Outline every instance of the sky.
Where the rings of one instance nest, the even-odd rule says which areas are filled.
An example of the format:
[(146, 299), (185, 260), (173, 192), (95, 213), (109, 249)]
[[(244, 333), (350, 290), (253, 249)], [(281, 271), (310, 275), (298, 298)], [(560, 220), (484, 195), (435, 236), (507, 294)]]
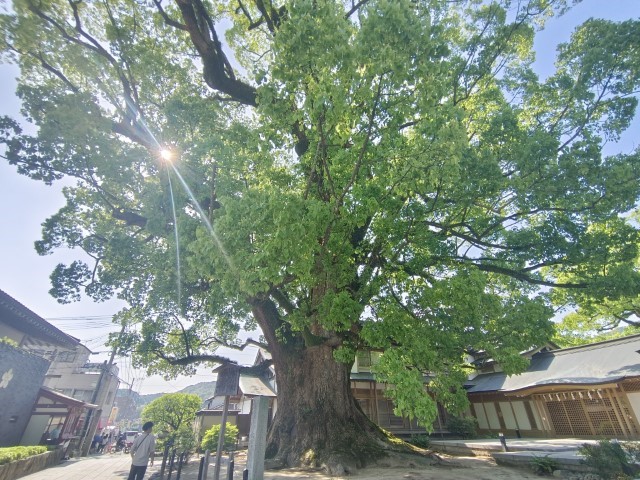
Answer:
[[(109, 332), (118, 331), (120, 327), (110, 324), (110, 318), (124, 305), (117, 301), (95, 303), (89, 299), (66, 305), (59, 304), (47, 293), (50, 288), (49, 277), (57, 263), (67, 263), (75, 259), (73, 252), (61, 251), (45, 257), (37, 256), (33, 244), (40, 238), (42, 222), (64, 205), (62, 190), (63, 184), (59, 182), (50, 187), (20, 175), (4, 159), (0, 159), (0, 288), (33, 311), (67, 333), (76, 337), (97, 353), (95, 362), (108, 357), (108, 349), (103, 345)], [(538, 34), (535, 44), (537, 55), (535, 67), (542, 79), (552, 73), (555, 47), (558, 43), (568, 41), (574, 27), (592, 17), (620, 21), (640, 17), (640, 0), (584, 0), (563, 17), (550, 19), (544, 31)], [(128, 383), (134, 382), (134, 389), (143, 393), (174, 392), (188, 385), (214, 379), (207, 369), (200, 369), (196, 376), (179, 378), (168, 382), (156, 376), (146, 378), (144, 372), (133, 370), (127, 358), (117, 358), (122, 380)], [(14, 65), (0, 65), (0, 115), (19, 117), (20, 103), (14, 93), (18, 71)], [(637, 114), (634, 123), (618, 145), (607, 145), (608, 153), (632, 151), (640, 142), (640, 120)], [(242, 364), (251, 361), (251, 353), (237, 357)]]

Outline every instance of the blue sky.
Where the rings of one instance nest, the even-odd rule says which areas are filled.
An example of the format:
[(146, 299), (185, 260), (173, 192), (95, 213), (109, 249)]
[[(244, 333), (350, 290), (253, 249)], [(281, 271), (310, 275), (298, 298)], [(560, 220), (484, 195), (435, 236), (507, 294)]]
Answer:
[[(97, 303), (87, 300), (68, 305), (61, 305), (48, 295), (49, 286), (49, 275), (57, 263), (71, 261), (75, 257), (68, 252), (58, 252), (46, 257), (40, 257), (35, 253), (33, 242), (39, 239), (42, 222), (64, 205), (60, 183), (50, 187), (19, 175), (4, 159), (0, 159), (0, 249), (2, 261), (0, 271), (0, 288), (44, 318), (61, 319), (51, 321), (70, 334), (79, 338), (95, 351), (105, 351), (106, 347), (100, 345), (101, 339), (110, 331), (115, 331), (118, 327), (104, 327), (107, 317), (115, 313), (121, 305), (116, 301)], [(543, 78), (553, 72), (553, 60), (555, 56), (555, 47), (558, 43), (567, 41), (574, 27), (591, 17), (608, 19), (617, 21), (640, 17), (640, 0), (586, 0), (576, 6), (566, 15), (549, 21), (544, 31), (539, 33), (535, 45), (537, 54), (536, 69)], [(14, 93), (17, 68), (10, 65), (0, 65), (0, 115), (18, 116), (19, 102)], [(161, 391), (170, 392), (189, 384), (210, 379), (206, 372), (200, 372), (196, 377), (167, 382), (155, 377), (149, 378), (142, 383), (143, 394)], [(609, 153), (620, 151), (629, 152), (640, 143), (640, 121), (637, 115), (634, 124), (618, 145), (607, 145)], [(143, 376), (139, 373), (134, 373), (121, 361), (124, 381)], [(74, 320), (69, 317), (94, 317), (89, 320)]]

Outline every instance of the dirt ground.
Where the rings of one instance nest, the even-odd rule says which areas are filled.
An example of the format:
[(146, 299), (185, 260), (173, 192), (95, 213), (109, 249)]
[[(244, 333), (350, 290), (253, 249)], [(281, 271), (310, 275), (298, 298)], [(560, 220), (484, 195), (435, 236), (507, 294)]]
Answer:
[(507, 480), (540, 479), (540, 477), (526, 470), (499, 466), (490, 458), (472, 457), (452, 457), (441, 455), (443, 462), (437, 465), (414, 466), (400, 467), (395, 466), (385, 467), (376, 466), (359, 470), (354, 474), (347, 477), (334, 477), (324, 474), (320, 471), (312, 471), (296, 469), (272, 470), (265, 472), (265, 479), (274, 480), (307, 479), (325, 480), (334, 479), (381, 480)]

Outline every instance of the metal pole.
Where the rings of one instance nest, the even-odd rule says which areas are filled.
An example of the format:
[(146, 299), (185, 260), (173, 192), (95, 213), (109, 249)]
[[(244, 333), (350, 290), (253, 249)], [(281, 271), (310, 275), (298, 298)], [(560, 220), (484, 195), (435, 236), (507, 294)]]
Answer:
[(507, 452), (509, 451), (507, 446), (506, 439), (504, 433), (499, 433), (498, 437), (502, 446), (502, 450), (505, 452)]
[(210, 451), (206, 449), (205, 454), (204, 466), (203, 471), (202, 480), (207, 480), (209, 463), (210, 461)]
[(197, 480), (203, 480), (204, 461), (205, 460), (204, 457), (201, 457), (199, 464), (199, 468)]
[(216, 462), (214, 472), (214, 480), (219, 480), (220, 468), (221, 461), (222, 451), (224, 445), (226, 425), (230, 397), (227, 395), (225, 395), (224, 404), (219, 434), (216, 456)]
[[(93, 410), (89, 410), (85, 423), (83, 427), (84, 431), (80, 445), (81, 456), (87, 456), (100, 418), (94, 414)], [(116, 346), (113, 348), (108, 362), (105, 361), (103, 365), (93, 394), (91, 403), (95, 405), (102, 390), (104, 378), (108, 372), (111, 373), (111, 370), (117, 350)], [(126, 327), (124, 323), (118, 337), (122, 336)], [(102, 408), (98, 408), (96, 413), (102, 412)]]

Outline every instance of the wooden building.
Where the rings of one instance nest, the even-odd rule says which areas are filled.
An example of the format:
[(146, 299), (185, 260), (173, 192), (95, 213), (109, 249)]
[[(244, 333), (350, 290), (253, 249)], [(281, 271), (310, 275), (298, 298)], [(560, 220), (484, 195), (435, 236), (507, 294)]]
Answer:
[[(418, 424), (417, 418), (411, 419), (395, 415), (393, 402), (384, 395), (384, 391), (387, 387), (385, 383), (376, 382), (372, 369), (381, 353), (373, 351), (359, 351), (351, 371), (351, 390), (363, 411), (370, 419), (382, 428), (399, 437), (407, 437), (427, 434), (426, 428)], [(431, 435), (443, 435), (449, 432), (446, 427), (449, 413), (438, 403), (438, 415), (431, 428)], [(425, 378), (425, 383), (429, 380)]]
[(640, 439), (640, 334), (627, 337), (575, 347), (562, 349), (549, 347), (525, 353), (530, 357), (530, 367), (523, 374), (508, 376), (500, 371), (499, 365), (489, 365), (493, 371), (487, 372), (487, 368), (469, 381), (468, 395), (471, 405), (470, 413), (477, 419), (481, 433), (503, 433), (533, 437), (607, 437), (625, 439)]

